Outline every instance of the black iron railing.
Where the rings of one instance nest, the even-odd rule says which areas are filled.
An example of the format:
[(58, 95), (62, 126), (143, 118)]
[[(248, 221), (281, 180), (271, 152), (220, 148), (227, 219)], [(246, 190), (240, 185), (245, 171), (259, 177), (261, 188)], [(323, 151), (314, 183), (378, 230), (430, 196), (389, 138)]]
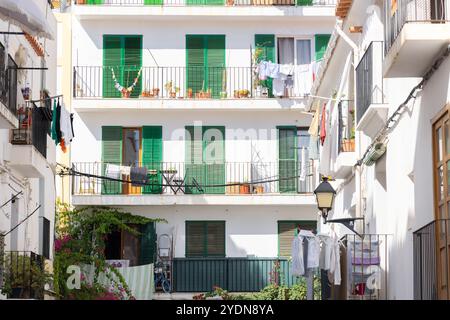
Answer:
[(44, 290), (42, 276), (45, 260), (42, 256), (30, 251), (5, 251), (0, 261), (3, 267), (2, 284), (2, 290), (7, 293), (8, 298), (25, 299), (43, 299), (43, 294)]
[(372, 42), (361, 59), (356, 69), (356, 95), (356, 121), (359, 122), (364, 115), (371, 104), (381, 104), (384, 102), (383, 91), (383, 78), (382, 71), (383, 49), (383, 42)]
[(17, 66), (13, 59), (8, 55), (8, 61), (6, 70), (4, 67), (5, 57), (6, 54), (4, 46), (0, 43), (0, 102), (4, 104), (10, 111), (14, 115), (16, 115), (17, 107)]
[(387, 53), (397, 38), (405, 24), (418, 22), (419, 23), (441, 23), (450, 22), (450, 0), (387, 0), (384, 7), (385, 15), (385, 52)]
[(353, 101), (347, 100), (343, 100), (338, 105), (339, 110), (338, 124), (339, 128), (338, 143), (338, 148), (339, 152), (355, 152), (355, 118), (354, 120), (355, 113)]
[(337, 0), (75, 0), (76, 4), (81, 5), (94, 5), (117, 6), (332, 6), (336, 5)]
[(450, 272), (449, 261), (450, 253), (448, 249), (450, 245), (449, 237), (450, 219), (435, 220), (413, 233), (414, 267), (414, 299), (422, 300), (450, 299), (449, 281), (448, 276)]
[(23, 107), (18, 110), (19, 124), (19, 129), (11, 129), (11, 136), (10, 140), (11, 144), (20, 145), (33, 145), (42, 156), (46, 158), (47, 154), (47, 136), (50, 132), (50, 122), (44, 113), (44, 107)]
[[(242, 162), (210, 163), (159, 162), (140, 164), (134, 166), (146, 167), (148, 171), (148, 185), (142, 187), (133, 185), (129, 174), (125, 172), (108, 174), (113, 170), (110, 163), (92, 162), (74, 163), (73, 168), (78, 173), (73, 180), (73, 195), (93, 195), (106, 194), (110, 195), (129, 194), (223, 194), (238, 195), (286, 193), (310, 193), (314, 190), (315, 174), (313, 163), (309, 161), (303, 168), (300, 162), (286, 163), (290, 160), (280, 160), (280, 162), (256, 163)], [(301, 175), (304, 168), (304, 176)]]

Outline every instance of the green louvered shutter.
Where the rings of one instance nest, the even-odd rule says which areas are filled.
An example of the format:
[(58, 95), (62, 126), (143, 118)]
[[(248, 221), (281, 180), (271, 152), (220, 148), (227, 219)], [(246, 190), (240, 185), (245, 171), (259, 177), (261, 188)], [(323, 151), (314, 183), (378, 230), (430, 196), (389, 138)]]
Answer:
[(186, 3), (187, 5), (194, 6), (205, 6), (212, 5), (210, 6), (219, 5), (223, 5), (225, 4), (225, 0), (187, 0)]
[[(225, 127), (221, 126), (205, 126), (203, 129), (203, 159), (205, 170), (206, 185), (221, 185), (225, 184)], [(209, 187), (205, 188), (205, 193), (210, 194), (225, 194), (225, 186), (219, 186), (217, 187)]]
[(300, 229), (312, 230), (316, 229), (317, 225), (316, 221), (278, 221), (278, 256), (284, 258), (291, 257), (292, 253), (292, 242), (296, 234), (297, 236), (297, 226), (300, 226)]
[(111, 69), (113, 69), (117, 80), (121, 85), (123, 81), (122, 76), (122, 41), (120, 36), (112, 35), (104, 35), (103, 38), (103, 97), (108, 98), (113, 98), (122, 97), (119, 91), (115, 89)]
[[(122, 127), (118, 126), (103, 126), (102, 129), (102, 172), (105, 176), (106, 166), (107, 163), (113, 164), (120, 165), (122, 161)], [(104, 179), (102, 182), (102, 194), (121, 194), (122, 190), (122, 184), (123, 183)]]
[(187, 82), (186, 88), (191, 88), (194, 94), (198, 92), (203, 89), (206, 90), (207, 88), (205, 69), (206, 64), (205, 49), (205, 38), (201, 35), (186, 35), (186, 62), (187, 68), (186, 72)]
[(144, 4), (147, 5), (163, 5), (163, 0), (144, 0)]
[(141, 225), (140, 230), (140, 260), (139, 258), (140, 265), (150, 264), (155, 262), (156, 254), (156, 247), (157, 239), (155, 226), (155, 222), (151, 222), (144, 225)]
[(280, 179), (279, 184), (279, 192), (296, 192), (297, 188), (297, 178), (290, 178), (298, 175), (297, 164), (297, 147), (296, 127), (284, 127), (278, 128), (279, 148), (279, 175)]
[(87, 0), (87, 2), (85, 3), (92, 5), (96, 5), (103, 4), (104, 0)]
[(185, 257), (204, 257), (206, 250), (206, 226), (204, 222), (200, 221), (186, 221), (186, 248)]
[(194, 194), (203, 193), (196, 188), (197, 187), (192, 187), (194, 180), (201, 186), (206, 184), (205, 171), (205, 166), (203, 162), (202, 149), (202, 138), (203, 136), (202, 127), (186, 126), (185, 129), (185, 182), (186, 186), (185, 188), (185, 192), (190, 194)]
[[(124, 52), (123, 63), (124, 68), (123, 73), (123, 86), (131, 86), (137, 76), (142, 64), (142, 36), (124, 36), (123, 41)], [(130, 97), (138, 98), (142, 90), (142, 78), (139, 78), (136, 86), (132, 92)]]
[(324, 54), (325, 54), (328, 44), (331, 35), (327, 34), (316, 34), (315, 37), (315, 59), (316, 61), (322, 59)]
[(221, 91), (225, 91), (224, 84), (225, 60), (225, 35), (210, 35), (206, 36), (207, 42), (206, 54), (207, 64), (207, 70), (208, 88), (206, 89), (211, 89), (212, 97), (217, 98), (219, 97)]
[(313, 0), (297, 0), (297, 5), (302, 6), (314, 5), (313, 4)]
[(154, 175), (149, 175), (149, 183), (153, 185), (143, 187), (143, 194), (158, 194), (162, 192), (162, 177), (160, 171), (162, 168), (162, 154), (163, 150), (162, 145), (162, 126), (143, 126), (142, 133), (143, 138), (142, 141), (142, 162), (145, 167), (149, 170), (156, 170), (158, 174)]
[[(255, 47), (257, 50), (261, 50), (261, 54), (259, 57), (257, 62), (262, 61), (270, 61), (275, 62), (275, 35), (271, 34), (255, 34)], [(268, 88), (270, 98), (273, 97), (273, 80), (270, 78), (261, 82), (261, 85)]]

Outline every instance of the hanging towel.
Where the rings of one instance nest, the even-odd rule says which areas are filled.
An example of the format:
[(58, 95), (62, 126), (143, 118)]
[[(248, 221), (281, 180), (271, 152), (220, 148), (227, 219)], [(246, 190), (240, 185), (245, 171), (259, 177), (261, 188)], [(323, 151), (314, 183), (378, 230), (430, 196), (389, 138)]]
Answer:
[(130, 176), (131, 167), (129, 166), (120, 166), (120, 171), (122, 175)]
[(292, 253), (291, 251), (292, 257), (292, 275), (295, 276), (300, 276), (304, 275), (305, 271), (304, 265), (303, 246), (303, 237), (297, 236), (295, 236), (293, 241), (292, 244)]
[(277, 78), (273, 80), (273, 95), (277, 97), (280, 97), (284, 95), (285, 84), (284, 80), (280, 79), (281, 78)]
[(121, 178), (120, 174), (121, 176), (120, 166), (118, 165), (110, 164), (106, 164), (105, 176), (112, 179), (119, 179)]
[(143, 185), (148, 184), (148, 171), (146, 167), (131, 167), (130, 170), (130, 179), (132, 183), (132, 186), (142, 187)]
[(329, 273), (331, 276), (331, 282), (335, 284), (336, 285), (340, 285), (341, 281), (340, 259), (340, 252), (339, 243), (336, 239), (332, 239), (330, 257), (330, 266)]
[(321, 245), (320, 254), (319, 265), (322, 270), (328, 270), (330, 269), (330, 265), (331, 245), (331, 239), (328, 237), (324, 237), (326, 238), (322, 238)]
[(259, 80), (266, 80), (268, 76), (268, 62), (266, 61), (261, 61), (258, 66), (258, 74)]
[(315, 236), (313, 237), (307, 237), (308, 245), (307, 268), (310, 269), (318, 268), (319, 266), (320, 250), (320, 243), (319, 239)]
[(302, 147), (301, 152), (301, 168), (299, 180), (301, 181), (305, 181), (306, 179), (307, 164), (306, 153), (306, 148), (304, 147)]
[(268, 62), (267, 69), (268, 78), (269, 77), (275, 79), (279, 78), (280, 76), (280, 65), (272, 62)]
[(70, 114), (63, 105), (60, 110), (60, 128), (62, 137), (64, 138), (65, 144), (67, 146), (69, 145), (73, 138), (71, 125)]
[(326, 104), (324, 103), (322, 110), (321, 120), (320, 129), (320, 137), (321, 145), (323, 146), (324, 143), (326, 138)]
[(304, 96), (310, 93), (312, 85), (312, 79), (310, 75), (310, 65), (297, 65), (294, 74), (295, 91), (295, 95), (299, 97)]
[(286, 76), (292, 76), (294, 73), (294, 65), (292, 64), (281, 64), (279, 67), (279, 73)]
[(319, 103), (316, 103), (316, 108), (314, 116), (313, 116), (311, 124), (309, 128), (308, 132), (310, 135), (311, 136), (317, 137), (318, 135), (319, 125), (320, 111), (320, 107)]

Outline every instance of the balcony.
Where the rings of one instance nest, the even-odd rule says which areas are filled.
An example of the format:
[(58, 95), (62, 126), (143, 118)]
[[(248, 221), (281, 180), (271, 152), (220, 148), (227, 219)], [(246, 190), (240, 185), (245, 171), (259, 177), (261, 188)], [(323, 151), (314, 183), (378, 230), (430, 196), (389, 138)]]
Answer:
[(108, 202), (115, 205), (132, 205), (211, 204), (268, 204), (276, 204), (277, 197), (281, 197), (285, 200), (282, 204), (313, 204), (315, 199), (299, 199), (298, 195), (311, 195), (315, 185), (315, 166), (310, 162), (302, 168), (300, 162), (285, 160), (279, 162), (257, 163), (236, 162), (218, 163), (209, 164), (205, 163), (196, 164), (177, 162), (162, 162), (139, 165), (148, 169), (148, 183), (144, 187), (132, 185), (129, 175), (120, 175), (120, 181), (102, 178), (106, 173), (108, 164), (99, 162), (89, 163), (74, 163), (72, 168), (76, 171), (72, 186), (73, 200), (77, 205), (88, 204), (99, 204)]
[(47, 158), (47, 146), (50, 139), (48, 135), (50, 128), (50, 121), (43, 120), (43, 114), (41, 113), (44, 108), (21, 108), (18, 112), (19, 120), (19, 129), (12, 129), (10, 133), (10, 143), (13, 145), (11, 149), (11, 162), (10, 166), (14, 169), (18, 171), (26, 177), (33, 178), (42, 177), (48, 165)]
[[(123, 86), (130, 86), (138, 73), (137, 68), (119, 67), (87, 66), (76, 66), (73, 70), (73, 86), (74, 108), (80, 109), (125, 108), (150, 109), (154, 108), (183, 109), (201, 108), (216, 109), (244, 109), (287, 108), (304, 107), (304, 99), (310, 88), (307, 80), (312, 77), (312, 71), (298, 68), (294, 70), (294, 74), (290, 85), (285, 85), (284, 96), (277, 98), (273, 97), (271, 88), (261, 85), (253, 68), (249, 67), (210, 67), (206, 69), (202, 67), (142, 67), (140, 76), (131, 94), (122, 94), (118, 89), (112, 77), (112, 69), (117, 79), (121, 79)], [(233, 104), (225, 103), (233, 99)]]
[(356, 130), (364, 132), (368, 136), (373, 138), (384, 125), (387, 119), (388, 107), (384, 100), (382, 67), (383, 55), (383, 42), (372, 42), (366, 51), (356, 68), (356, 83), (357, 89), (356, 104)]
[(450, 43), (450, 0), (397, 0), (395, 5), (392, 0), (387, 0), (385, 10), (385, 51), (386, 55), (383, 70), (385, 77), (421, 77), (432, 64), (442, 49)]
[(107, 20), (113, 16), (129, 19), (124, 16), (138, 17), (142, 19), (153, 19), (158, 16), (165, 19), (177, 19), (181, 16), (202, 16), (204, 19), (211, 18), (239, 19), (241, 17), (246, 20), (250, 18), (273, 18), (278, 19), (281, 17), (286, 18), (297, 19), (300, 17), (327, 17), (333, 19), (335, 12), (335, 7), (337, 0), (83, 0), (77, 0), (70, 10), (81, 19), (101, 19), (107, 17)]
[(450, 289), (449, 285), (450, 273), (450, 219), (440, 219), (430, 223), (413, 233), (414, 267), (414, 300), (435, 300), (439, 299), (450, 300)]
[(338, 105), (339, 109), (339, 114), (338, 123), (339, 129), (338, 142), (338, 156), (334, 164), (333, 175), (334, 177), (339, 179), (344, 178), (351, 173), (353, 167), (356, 161), (355, 144), (355, 121), (354, 117), (355, 115), (353, 101), (346, 100), (348, 101), (343, 101)]
[(18, 122), (16, 114), (17, 110), (17, 69), (15, 69), (17, 66), (13, 59), (8, 55), (8, 68), (5, 70), (3, 67), (5, 59), (5, 50), (4, 46), (0, 42), (0, 59), (1, 63), (0, 74), (0, 129), (12, 129), (18, 127)]

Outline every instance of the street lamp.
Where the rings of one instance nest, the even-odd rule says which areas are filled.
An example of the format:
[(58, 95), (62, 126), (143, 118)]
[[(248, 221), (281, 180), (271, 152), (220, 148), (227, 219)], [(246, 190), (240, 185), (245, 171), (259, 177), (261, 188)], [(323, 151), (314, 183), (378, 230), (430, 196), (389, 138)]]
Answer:
[(328, 213), (332, 208), (334, 199), (336, 192), (328, 181), (328, 177), (323, 177), (321, 182), (314, 192), (316, 196), (318, 207), (321, 212), (325, 224), (327, 221)]

